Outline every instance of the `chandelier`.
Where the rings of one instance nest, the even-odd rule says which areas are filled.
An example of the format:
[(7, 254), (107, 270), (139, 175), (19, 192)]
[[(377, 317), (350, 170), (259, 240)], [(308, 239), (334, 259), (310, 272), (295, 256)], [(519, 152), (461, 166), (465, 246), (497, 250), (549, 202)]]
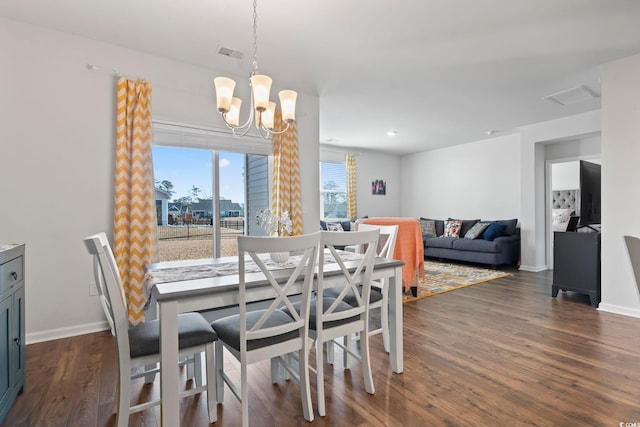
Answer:
[(226, 124), (237, 137), (246, 135), (255, 119), (255, 125), (261, 137), (267, 139), (271, 134), (278, 135), (287, 131), (291, 123), (295, 121), (295, 108), (297, 93), (291, 90), (283, 90), (279, 92), (279, 96), (282, 113), (282, 119), (286, 124), (286, 128), (280, 131), (274, 131), (274, 120), (276, 103), (269, 100), (269, 96), (272, 82), (270, 77), (258, 73), (257, 46), (257, 0), (253, 0), (253, 51), (252, 70), (250, 74), (251, 102), (250, 114), (245, 123), (240, 126), (240, 109), (242, 100), (232, 96), (236, 84), (234, 80), (226, 77), (215, 77), (214, 82), (217, 101), (217, 109)]

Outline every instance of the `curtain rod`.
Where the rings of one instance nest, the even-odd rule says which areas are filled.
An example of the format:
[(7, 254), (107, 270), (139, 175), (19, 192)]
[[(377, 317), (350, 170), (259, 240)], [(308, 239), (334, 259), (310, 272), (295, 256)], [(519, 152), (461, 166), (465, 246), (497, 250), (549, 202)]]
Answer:
[(142, 81), (148, 82), (148, 80), (141, 76), (130, 76), (122, 73), (114, 69), (109, 72), (108, 71), (104, 71), (98, 66), (94, 64), (87, 63), (86, 66), (87, 70), (94, 72), (97, 72), (103, 74), (110, 74), (117, 77), (123, 77), (131, 80)]

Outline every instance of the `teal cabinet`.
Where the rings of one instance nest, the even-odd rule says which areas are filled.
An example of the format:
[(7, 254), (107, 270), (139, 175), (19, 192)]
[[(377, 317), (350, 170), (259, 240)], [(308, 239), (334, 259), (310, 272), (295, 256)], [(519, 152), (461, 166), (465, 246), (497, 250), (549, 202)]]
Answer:
[(0, 245), (0, 424), (4, 419), (16, 397), (23, 392), (25, 381), (25, 292), (24, 283), (24, 245)]

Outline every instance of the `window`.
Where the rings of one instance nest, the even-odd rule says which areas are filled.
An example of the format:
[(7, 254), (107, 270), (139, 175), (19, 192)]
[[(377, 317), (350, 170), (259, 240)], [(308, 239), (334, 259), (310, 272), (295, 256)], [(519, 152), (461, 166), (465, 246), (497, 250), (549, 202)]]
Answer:
[(322, 219), (343, 219), (347, 218), (347, 171), (345, 163), (339, 163), (321, 162), (320, 173), (320, 181), (321, 185), (320, 192), (320, 206), (321, 210), (320, 215)]

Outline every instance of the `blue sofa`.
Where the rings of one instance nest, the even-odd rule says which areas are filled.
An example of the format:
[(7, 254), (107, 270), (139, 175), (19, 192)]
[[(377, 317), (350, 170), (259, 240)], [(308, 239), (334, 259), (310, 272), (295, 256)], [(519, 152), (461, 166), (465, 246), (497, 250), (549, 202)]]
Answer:
[[(424, 225), (428, 221), (433, 221), (435, 225), (435, 235), (424, 234), (425, 226), (423, 230), (424, 256), (429, 257), (443, 259), (464, 261), (473, 263), (488, 264), (495, 268), (501, 264), (518, 265), (520, 257), (520, 229), (517, 225), (517, 219), (495, 221), (504, 224), (504, 230), (501, 235), (490, 240), (486, 239), (481, 235), (473, 239), (463, 237), (476, 223), (481, 222), (479, 219), (463, 220), (459, 238), (451, 237), (443, 237), (445, 225), (445, 220), (431, 220), (424, 218), (420, 218), (420, 222)], [(492, 221), (481, 221), (485, 222), (494, 222)]]

